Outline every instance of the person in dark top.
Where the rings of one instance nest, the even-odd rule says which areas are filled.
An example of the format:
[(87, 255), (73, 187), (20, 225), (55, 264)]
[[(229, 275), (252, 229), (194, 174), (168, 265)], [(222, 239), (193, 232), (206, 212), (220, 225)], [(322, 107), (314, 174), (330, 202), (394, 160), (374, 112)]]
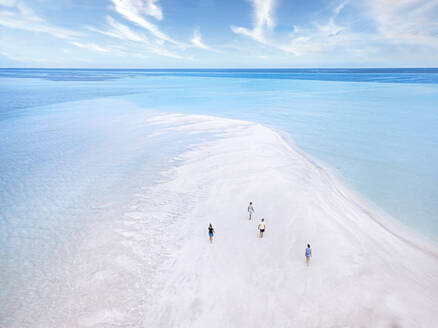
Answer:
[(212, 224), (210, 222), (208, 229), (209, 233), (210, 243), (213, 243), (213, 239), (215, 231), (213, 227), (212, 228)]

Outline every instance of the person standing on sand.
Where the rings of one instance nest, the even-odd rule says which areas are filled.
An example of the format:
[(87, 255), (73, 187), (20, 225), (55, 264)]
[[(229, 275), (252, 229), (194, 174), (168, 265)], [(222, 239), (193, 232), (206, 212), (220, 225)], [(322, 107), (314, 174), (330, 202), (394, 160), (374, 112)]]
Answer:
[(249, 219), (250, 221), (255, 213), (254, 206), (253, 208), (252, 202), (250, 202), (248, 207)]
[(263, 234), (265, 230), (266, 226), (265, 225), (264, 220), (262, 217), (261, 221), (258, 226), (258, 229), (260, 233), (260, 238), (263, 238)]
[(208, 228), (209, 232), (210, 243), (213, 243), (213, 239), (215, 231), (213, 227), (212, 228), (212, 224), (210, 223)]
[(310, 258), (311, 256), (312, 258), (312, 251), (310, 245), (311, 244), (307, 244), (307, 249), (306, 247), (305, 252), (306, 262), (307, 266), (309, 266)]

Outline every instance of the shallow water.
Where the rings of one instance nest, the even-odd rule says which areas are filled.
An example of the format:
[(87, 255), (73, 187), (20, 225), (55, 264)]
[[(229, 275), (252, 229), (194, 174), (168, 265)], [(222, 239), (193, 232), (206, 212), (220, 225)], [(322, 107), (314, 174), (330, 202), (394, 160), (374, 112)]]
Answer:
[(138, 192), (153, 185), (163, 177), (159, 174), (174, 164), (170, 160), (192, 145), (215, 135), (192, 135), (176, 131), (164, 131), (147, 121), (151, 114), (166, 112), (204, 114), (253, 121), (287, 132), (303, 150), (334, 169), (345, 181), (362, 195), (398, 220), (429, 237), (438, 240), (438, 170), (435, 164), (438, 160), (438, 82), (436, 70), (404, 71), (266, 71), (186, 71), (26, 70), (0, 70), (0, 264), (3, 269), (0, 274), (0, 307), (11, 316), (27, 302), (51, 302), (45, 293), (51, 288), (31, 289), (43, 282), (57, 286), (56, 281), (65, 274), (65, 258), (77, 253), (76, 245), (82, 244), (93, 228), (102, 224), (111, 225), (123, 213), (129, 211)]
[[(92, 230), (99, 226), (110, 226), (132, 206), (135, 195), (163, 178), (159, 173), (172, 165), (170, 160), (198, 140), (205, 140), (205, 136), (184, 136), (176, 132), (157, 134), (157, 129), (146, 122), (152, 113), (115, 99), (101, 99), (59, 104), (54, 107), (40, 107), (0, 121), (1, 184), (0, 193), (0, 267), (0, 326), (8, 326), (14, 322), (11, 318), (25, 317), (29, 325), (41, 313), (38, 309), (51, 306), (51, 293), (69, 287), (65, 277), (69, 267), (83, 262), (83, 256), (77, 264), (72, 262)], [(98, 260), (91, 270), (99, 270)]]
[[(288, 132), (294, 141), (305, 151), (335, 169), (349, 185), (392, 216), (427, 236), (438, 239), (438, 202), (434, 195), (438, 194), (438, 170), (435, 164), (438, 160), (438, 110), (438, 69), (365, 69), (347, 70), (343, 69), (285, 70), (62, 70), (2, 69), (0, 73), (1, 85), (0, 91), (1, 103), (0, 120), (13, 120), (20, 116), (32, 117), (39, 111), (31, 109), (36, 106), (108, 96), (120, 96), (145, 108), (173, 112), (206, 114), (254, 121)], [(9, 174), (10, 163), (3, 161), (2, 170)], [(8, 144), (3, 144), (2, 152), (8, 152)], [(6, 182), (6, 188), (13, 187), (13, 183)], [(3, 128), (1, 133), (10, 133)]]

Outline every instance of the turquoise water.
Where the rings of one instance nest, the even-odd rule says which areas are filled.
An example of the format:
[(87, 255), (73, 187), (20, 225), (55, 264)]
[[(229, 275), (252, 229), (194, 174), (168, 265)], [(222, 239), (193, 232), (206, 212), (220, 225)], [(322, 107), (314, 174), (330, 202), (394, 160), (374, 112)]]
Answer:
[(368, 70), (86, 70), (0, 69), (0, 268), (0, 326), (11, 326), (16, 317), (22, 317), (30, 324), (52, 305), (54, 295), (64, 295), (60, 290), (71, 288), (63, 280), (70, 265), (81, 265), (71, 260), (94, 228), (98, 232), (102, 224), (110, 226), (130, 209), (131, 200), (163, 177), (159, 173), (175, 164), (170, 159), (208, 136), (183, 134), (176, 131), (161, 134), (146, 121), (151, 114), (166, 112), (203, 114), (254, 121), (285, 132), (306, 152), (335, 170), (344, 181), (371, 202), (398, 220), (424, 235), (438, 240), (438, 92), (438, 69)]
[[(343, 180), (371, 202), (405, 224), (430, 237), (438, 240), (438, 128), (438, 69), (288, 70), (86, 70), (0, 69), (0, 101), (1, 171), (0, 216), (4, 227), (22, 219), (30, 209), (22, 206), (22, 202), (32, 203), (35, 220), (50, 222), (43, 204), (38, 203), (38, 180), (23, 183), (23, 177), (33, 174), (41, 161), (46, 161), (53, 175), (51, 187), (58, 191), (62, 180), (55, 174), (78, 160), (77, 155), (95, 148), (95, 126), (80, 123), (112, 120), (123, 114), (123, 108), (114, 109), (96, 108), (86, 102), (81, 106), (71, 105), (67, 102), (99, 98), (130, 101), (138, 105), (137, 111), (142, 111), (141, 107), (158, 111), (205, 114), (255, 121), (287, 132), (303, 150), (336, 170)], [(153, 162), (160, 156), (156, 149), (169, 147), (169, 140), (163, 140), (160, 145), (149, 145), (148, 159)], [(123, 179), (129, 182), (130, 170), (144, 162), (145, 158), (133, 156), (131, 167), (124, 167)], [(123, 130), (126, 135), (119, 141), (121, 150), (123, 142), (131, 142), (138, 134)], [(99, 131), (99, 142), (112, 138), (110, 128)], [(54, 193), (53, 198), (65, 212), (70, 210)], [(92, 154), (82, 160), (85, 167), (94, 161)], [(51, 168), (53, 153), (63, 154)], [(86, 171), (76, 177), (78, 183), (87, 177)], [(128, 111), (123, 118), (127, 121), (136, 114)], [(121, 175), (121, 170), (114, 168), (114, 175)], [(99, 183), (104, 184), (110, 180), (101, 179)], [(77, 191), (83, 198), (86, 191)], [(105, 154), (106, 160), (111, 160), (110, 154)], [(44, 124), (49, 132), (42, 132)]]

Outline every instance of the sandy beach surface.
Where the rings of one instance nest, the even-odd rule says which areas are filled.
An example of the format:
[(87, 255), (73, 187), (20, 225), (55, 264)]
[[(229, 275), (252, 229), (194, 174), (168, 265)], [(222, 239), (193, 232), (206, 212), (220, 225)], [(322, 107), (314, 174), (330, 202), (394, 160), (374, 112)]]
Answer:
[[(52, 303), (44, 315), (29, 315), (34, 327), (352, 327), (433, 327), (436, 323), (436, 310), (438, 306), (438, 252), (431, 242), (423, 241), (367, 205), (348, 189), (328, 170), (312, 160), (273, 130), (255, 123), (203, 116), (170, 114), (150, 117), (149, 123), (160, 128), (161, 133), (171, 130), (191, 134), (213, 134), (217, 137), (189, 146), (186, 152), (174, 159), (175, 166), (163, 173), (160, 183), (143, 189), (130, 201), (129, 210), (111, 224), (97, 224), (77, 248), (77, 255), (69, 261), (70, 266), (59, 279), (64, 282), (56, 293), (63, 296)], [(258, 238), (257, 225), (261, 217), (265, 218), (267, 228), (263, 239)], [(304, 251), (307, 243), (311, 243), (313, 254), (309, 268), (305, 264)], [(216, 233), (213, 244), (208, 243), (208, 223), (213, 223)], [(249, 201), (254, 202), (255, 219), (249, 222), (247, 210)]]

